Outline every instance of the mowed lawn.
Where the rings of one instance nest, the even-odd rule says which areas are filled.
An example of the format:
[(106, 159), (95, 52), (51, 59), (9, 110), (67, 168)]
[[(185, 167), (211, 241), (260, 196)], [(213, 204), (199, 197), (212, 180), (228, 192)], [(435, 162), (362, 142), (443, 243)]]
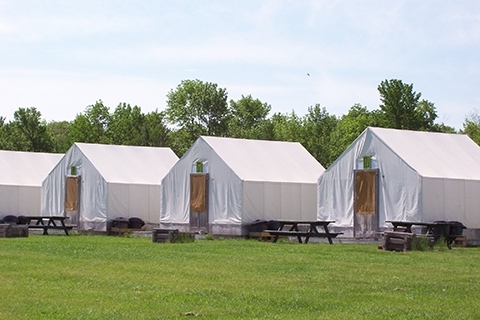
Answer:
[(379, 251), (376, 245), (334, 244), (263, 243), (253, 240), (197, 240), (193, 243), (177, 244), (152, 243), (151, 238), (126, 238), (98, 236), (31, 235), (27, 238), (0, 239), (0, 319), (182, 319), (196, 316), (207, 319), (480, 319), (480, 248), (454, 248), (450, 250), (400, 253)]

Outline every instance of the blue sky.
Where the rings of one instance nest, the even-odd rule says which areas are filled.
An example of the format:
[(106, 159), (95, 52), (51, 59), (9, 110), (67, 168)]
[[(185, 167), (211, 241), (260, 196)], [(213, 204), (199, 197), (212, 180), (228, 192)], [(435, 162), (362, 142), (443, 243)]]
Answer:
[(47, 121), (73, 120), (75, 115), (100, 99), (113, 111), (120, 101), (140, 106), (145, 113), (166, 108), (166, 94), (184, 79), (196, 79), (216, 83), (227, 90), (229, 99), (237, 100), (248, 94), (270, 104), (273, 112), (305, 114), (309, 106), (319, 104), (331, 114), (340, 115), (347, 113), (352, 105), (359, 102), (370, 110), (377, 109), (380, 103), (377, 87), (383, 79), (400, 79), (406, 83), (413, 83), (415, 91), (422, 93), (422, 98), (434, 102), (439, 116), (437, 120), (460, 130), (466, 114), (480, 107), (480, 1), (400, 1), (381, 0), (363, 1), (283, 1), (186, 1), (48, 1), (0, 0), (0, 115), (12, 120), (14, 111), (21, 107), (36, 107)]

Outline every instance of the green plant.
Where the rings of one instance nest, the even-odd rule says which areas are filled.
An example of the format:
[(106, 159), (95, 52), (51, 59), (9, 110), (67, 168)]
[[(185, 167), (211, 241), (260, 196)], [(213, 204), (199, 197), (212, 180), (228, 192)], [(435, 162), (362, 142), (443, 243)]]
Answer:
[(195, 235), (191, 233), (185, 232), (179, 232), (173, 242), (178, 243), (191, 243), (195, 241)]
[(414, 251), (427, 251), (432, 250), (432, 246), (431, 239), (430, 239), (427, 237), (419, 236), (415, 236), (417, 237), (413, 237), (411, 244), (411, 249)]
[(433, 250), (438, 251), (444, 251), (448, 250), (448, 247), (443, 236), (442, 236), (438, 238), (438, 239), (435, 243), (433, 247)]
[(276, 243), (287, 244), (288, 244), (297, 243), (295, 242), (289, 238), (287, 237), (282, 237), (284, 236), (280, 237), (279, 237)]
[(205, 240), (214, 240), (214, 239), (213, 235), (209, 234), (206, 234), (205, 236)]

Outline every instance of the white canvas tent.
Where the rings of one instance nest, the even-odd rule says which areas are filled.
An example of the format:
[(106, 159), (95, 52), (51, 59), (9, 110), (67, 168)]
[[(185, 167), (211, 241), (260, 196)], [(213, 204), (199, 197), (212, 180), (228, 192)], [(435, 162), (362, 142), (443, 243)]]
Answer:
[(41, 186), (42, 182), (55, 165), (61, 158), (64, 154), (53, 154), (28, 152), (8, 151), (0, 150), (0, 217), (10, 215), (39, 216), (41, 212)]
[[(266, 141), (211, 137), (200, 137), (165, 177), (162, 182), (162, 210), (160, 222), (161, 227), (197, 230), (203, 230), (213, 234), (238, 235), (246, 234), (248, 225), (255, 220), (294, 219), (299, 220), (316, 220), (316, 182), (324, 169), (308, 152), (301, 144), (289, 142)], [(196, 191), (203, 192), (203, 202), (197, 210), (193, 206), (198, 200)], [(194, 177), (205, 177), (202, 187), (198, 190)]]
[[(355, 231), (355, 236), (367, 236), (377, 228), (392, 227), (384, 221), (460, 221), (469, 228), (480, 228), (480, 148), (467, 135), (424, 132), (376, 128), (368, 127), (324, 173), (318, 180), (318, 220), (336, 220), (336, 226), (349, 228)], [(368, 171), (373, 172), (372, 179), (373, 185), (370, 194), (364, 193), (368, 184), (365, 178)], [(372, 207), (367, 207), (365, 198), (372, 200)]]
[(42, 184), (43, 191), (42, 200), (42, 215), (49, 216), (70, 216), (73, 224), (78, 223), (79, 229), (105, 231), (107, 221), (117, 218), (139, 217), (147, 224), (151, 223), (158, 225), (160, 210), (160, 199), (161, 195), (160, 184), (164, 176), (179, 159), (170, 148), (123, 146), (80, 143), (75, 143), (50, 173)]

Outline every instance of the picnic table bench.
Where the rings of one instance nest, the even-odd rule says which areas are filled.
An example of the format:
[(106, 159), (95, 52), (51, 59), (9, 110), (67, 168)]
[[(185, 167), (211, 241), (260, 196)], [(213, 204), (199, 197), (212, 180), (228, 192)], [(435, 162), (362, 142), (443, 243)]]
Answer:
[[(412, 233), (412, 227), (415, 226), (426, 227), (425, 235), (434, 237), (436, 242), (440, 236), (444, 236), (444, 241), (449, 249), (451, 250), (452, 244), (459, 235), (451, 234), (449, 231), (449, 227), (453, 224), (446, 222), (417, 222), (395, 221), (384, 221), (393, 225), (393, 231), (401, 232)], [(435, 233), (435, 229), (441, 229), (441, 235)]]
[(74, 227), (65, 225), (65, 220), (70, 217), (58, 216), (50, 216), (52, 217), (44, 216), (29, 216), (25, 218), (29, 219), (27, 223), (29, 229), (43, 229), (43, 235), (48, 235), (48, 230), (50, 229), (63, 230), (68, 237), (69, 235), (68, 231)]
[[(279, 226), (277, 230), (264, 230), (264, 232), (270, 233), (274, 238), (273, 242), (277, 242), (279, 236), (296, 236), (299, 243), (303, 243), (302, 241), (302, 237), (305, 237), (305, 243), (308, 243), (309, 239), (313, 237), (323, 238), (327, 238), (329, 243), (333, 244), (332, 238), (334, 238), (343, 233), (335, 233), (329, 232), (328, 227), (329, 224), (335, 221), (307, 221), (285, 220), (277, 220)], [(309, 226), (306, 231), (302, 231), (299, 229), (299, 225)], [(319, 232), (317, 228), (320, 226), (323, 227), (324, 232)], [(290, 226), (289, 230), (284, 230), (284, 228)]]

